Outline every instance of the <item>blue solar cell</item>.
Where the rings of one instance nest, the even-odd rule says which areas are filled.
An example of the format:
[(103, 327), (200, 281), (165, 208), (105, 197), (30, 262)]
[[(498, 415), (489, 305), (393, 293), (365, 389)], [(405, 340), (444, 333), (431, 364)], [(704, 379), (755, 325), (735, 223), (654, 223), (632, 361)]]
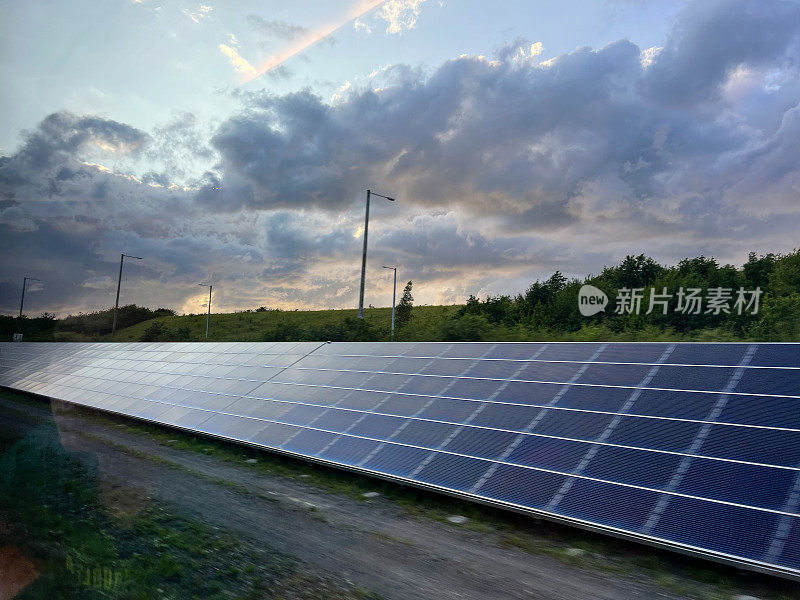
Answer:
[(780, 369), (752, 368), (746, 370), (736, 386), (735, 392), (745, 393), (800, 396), (800, 369)]
[(354, 387), (379, 391), (390, 392), (396, 391), (404, 384), (412, 380), (412, 377), (408, 375), (380, 374), (369, 377), (368, 381), (362, 374), (362, 384)]
[(519, 378), (522, 371), (527, 366), (525, 362), (520, 362), (500, 360), (495, 360), (491, 361), (477, 361), (464, 372), (464, 376), (471, 377), (500, 379)]
[(372, 410), (376, 408), (382, 400), (386, 397), (386, 393), (381, 392), (359, 391), (348, 391), (342, 395), (337, 405), (343, 408), (348, 408), (358, 410)]
[(641, 390), (640, 394), (628, 412), (632, 414), (703, 420), (708, 416), (713, 408), (718, 398), (717, 394), (666, 391), (658, 390)]
[(343, 436), (319, 454), (320, 458), (354, 466), (361, 462), (371, 452), (376, 449), (380, 442), (378, 442), (345, 436)]
[(287, 425), (280, 423), (267, 423), (262, 430), (252, 437), (252, 441), (255, 443), (275, 448), (279, 447), (288, 439), (300, 431), (299, 427), (291, 425)]
[(765, 552), (764, 560), (770, 561), (774, 560), (776, 563), (796, 569), (800, 563), (800, 516), (787, 517), (781, 516), (779, 522), (785, 520), (785, 533), (780, 533), (776, 527), (776, 537), (780, 535), (780, 549), (776, 556), (771, 556)]
[(394, 437), (393, 440), (400, 443), (431, 448), (438, 448), (445, 440), (455, 429), (455, 425), (444, 424), (435, 422), (417, 421), (408, 421), (406, 426), (401, 429)]
[[(655, 363), (662, 355), (670, 344), (662, 343), (617, 343), (615, 344), (609, 344), (606, 349), (602, 351), (596, 360), (600, 362), (643, 363)], [(670, 356), (666, 362), (672, 362)]]
[(631, 397), (635, 390), (624, 388), (612, 388), (574, 385), (569, 387), (556, 403), (555, 406), (614, 412), (618, 411)]
[(548, 409), (541, 420), (533, 430), (533, 432), (585, 440), (595, 440), (601, 435), (612, 419), (612, 415), (571, 411)]
[(312, 406), (300, 404), (296, 404), (280, 418), (281, 421), (292, 424), (299, 425), (307, 425), (321, 415), (326, 409), (321, 407)]
[(639, 386), (653, 367), (650, 365), (629, 365), (607, 364), (593, 364), (588, 366), (581, 376), (577, 379), (577, 383), (601, 385), (622, 386)]
[(653, 531), (653, 535), (696, 547), (752, 559), (760, 559), (766, 551), (777, 520), (777, 514), (752, 509), (688, 498), (672, 496), (667, 507)]
[(794, 467), (800, 465), (800, 432), (794, 431), (771, 430), (715, 425), (711, 429), (707, 437), (700, 448), (699, 453), (707, 456), (727, 458), (736, 460)]
[(409, 417), (416, 414), (424, 408), (433, 399), (426, 396), (412, 396), (405, 394), (389, 394), (378, 408), (378, 412), (386, 413), (392, 415), (399, 415), (405, 417)]
[(488, 403), (483, 410), (474, 417), (471, 423), (477, 425), (517, 431), (521, 431), (527, 427), (539, 414), (542, 409), (538, 407), (509, 405), (503, 404)]
[(723, 410), (717, 420), (720, 422), (792, 428), (800, 429), (800, 410), (798, 410), (798, 399), (794, 398), (740, 395), (729, 395)]
[(534, 381), (564, 383), (569, 382), (583, 365), (579, 363), (571, 362), (529, 362), (516, 377), (516, 379), (528, 381)]
[(396, 388), (398, 392), (411, 394), (434, 395), (438, 395), (442, 393), (446, 387), (450, 386), (450, 382), (449, 378), (428, 376), (418, 376), (410, 378), (408, 376), (405, 381)]
[(468, 418), (481, 406), (478, 402), (467, 400), (462, 400), (445, 398), (441, 398), (421, 412), (419, 416), (423, 418), (453, 422), (462, 423)]
[(589, 445), (585, 443), (537, 436), (525, 436), (516, 448), (507, 458), (506, 462), (566, 472), (572, 471), (578, 464), (589, 449)]
[(525, 360), (535, 359), (540, 357), (542, 350), (549, 344), (535, 343), (527, 343), (523, 344), (509, 343), (501, 343), (486, 351), (485, 358), (492, 359)]
[(668, 358), (667, 362), (674, 364), (703, 365), (736, 365), (740, 364), (748, 348), (748, 344), (685, 344), (678, 344)]
[(293, 368), (286, 369), (274, 377), (271, 381), (285, 383), (301, 383), (305, 385), (328, 385), (337, 375), (337, 371), (321, 371), (310, 369)]
[(682, 390), (693, 390), (724, 391), (736, 369), (729, 367), (701, 367), (697, 366), (683, 367), (666, 365), (660, 367), (653, 379), (646, 387)]
[(601, 446), (597, 452), (589, 461), (582, 474), (601, 479), (652, 488), (660, 489), (667, 485), (681, 461), (683, 456), (608, 446)]
[(477, 358), (485, 355), (486, 353), (503, 347), (514, 346), (514, 344), (480, 343), (472, 343), (470, 344), (457, 344), (449, 345), (448, 349), (441, 353), (442, 357)]
[(404, 420), (398, 417), (371, 414), (367, 414), (358, 422), (353, 427), (349, 432), (356, 435), (384, 440), (386, 440), (403, 424)]
[(317, 418), (313, 423), (314, 427), (331, 431), (340, 432), (344, 432), (354, 424), (356, 420), (364, 416), (360, 413), (346, 410), (330, 409)]
[(236, 400), (226, 408), (226, 411), (234, 414), (251, 416), (266, 419), (280, 419), (282, 415), (289, 411), (295, 405), (284, 402), (277, 402), (269, 400), (246, 398), (242, 398)]
[(398, 394), (390, 394), (382, 403), (377, 410), (382, 413), (404, 416), (411, 416), (417, 413), (425, 407), (433, 399), (429, 397)]
[(785, 506), (791, 487), (797, 476), (796, 471), (713, 460), (694, 458), (676, 491), (686, 494), (752, 506), (781, 510)]
[(561, 360), (584, 361), (588, 360), (599, 351), (604, 344), (598, 343), (550, 343), (542, 352), (538, 358), (542, 360)]
[(383, 473), (403, 477), (407, 476), (422, 463), (431, 451), (415, 448), (401, 446), (394, 444), (386, 444), (362, 465), (365, 467)]
[(558, 505), (558, 514), (630, 531), (637, 531), (644, 525), (649, 514), (659, 497), (659, 493), (630, 487), (626, 487), (592, 480), (577, 479)]
[[(342, 372), (336, 373), (334, 377), (324, 385), (336, 388), (352, 388), (357, 389), (363, 387), (366, 376), (363, 372), (357, 372)], [(340, 390), (325, 390), (329, 393), (333, 395), (346, 393), (346, 391)], [(381, 375), (383, 382), (397, 376), (391, 376)]]
[(544, 509), (566, 480), (568, 476), (541, 471), (537, 471), (509, 465), (500, 465), (496, 470), (475, 493), (488, 498), (498, 500), (536, 509)]
[(606, 441), (615, 444), (679, 452), (687, 451), (703, 425), (701, 423), (685, 421), (666, 421), (659, 419), (632, 417), (622, 417), (613, 429)]
[(458, 490), (465, 491), (475, 484), (490, 464), (485, 461), (459, 456), (438, 453), (416, 474), (415, 479), (432, 484)]
[(505, 385), (494, 381), (494, 388), (497, 393), (491, 397), (497, 401), (526, 404), (545, 405), (551, 402), (563, 387), (561, 384), (534, 384), (519, 382), (509, 382)]
[(167, 412), (171, 407), (170, 405), (156, 402), (150, 402), (141, 407), (137, 415), (141, 418), (151, 420), (156, 419), (161, 415)]
[(446, 396), (459, 398), (483, 400), (491, 398), (504, 383), (492, 380), (470, 379), (458, 379), (446, 390)]
[(758, 348), (750, 362), (751, 365), (758, 366), (772, 366), (795, 367), (800, 367), (800, 350), (796, 344), (759, 344)]
[(447, 451), (490, 459), (497, 459), (506, 450), (516, 437), (514, 433), (469, 427), (465, 427), (450, 440), (443, 448)]
[(469, 359), (433, 359), (420, 369), (419, 374), (430, 375), (455, 376), (460, 375), (476, 361)]
[(312, 456), (317, 454), (336, 439), (336, 434), (313, 430), (301, 429), (297, 434), (284, 442), (281, 447), (282, 449), (293, 452)]
[(249, 440), (268, 424), (261, 420), (222, 414), (216, 414), (196, 427), (200, 431), (228, 438), (242, 440)]

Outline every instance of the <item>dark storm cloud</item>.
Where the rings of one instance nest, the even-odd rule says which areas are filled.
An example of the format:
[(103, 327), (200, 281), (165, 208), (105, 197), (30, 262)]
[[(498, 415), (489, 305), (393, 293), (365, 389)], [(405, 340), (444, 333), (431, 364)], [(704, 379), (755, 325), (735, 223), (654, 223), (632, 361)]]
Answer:
[(720, 86), (733, 69), (741, 65), (797, 68), (800, 57), (799, 35), (800, 31), (800, 4), (793, 0), (774, 0), (766, 2), (754, 2), (750, 0), (711, 0), (689, 4), (670, 33), (665, 46), (645, 78), (645, 85), (654, 98), (661, 102), (686, 105), (717, 100)]
[(131, 126), (111, 120), (95, 117), (77, 116), (67, 112), (58, 112), (50, 115), (43, 120), (36, 130), (26, 133), (23, 147), (15, 156), (15, 161), (33, 169), (43, 169), (51, 166), (67, 155), (71, 156), (91, 146), (102, 146), (115, 152), (134, 152), (147, 141), (147, 135)]
[[(451, 207), (486, 218), (504, 229), (520, 232), (567, 227), (588, 219), (609, 217), (608, 210), (625, 211), (629, 219), (658, 222), (659, 205), (691, 192), (703, 197), (751, 171), (754, 150), (769, 143), (776, 130), (746, 124), (754, 105), (773, 109), (772, 124), (779, 124), (787, 105), (776, 105), (764, 67), (795, 75), (800, 20), (797, 3), (732, 2), (693, 3), (679, 16), (663, 49), (646, 52), (625, 39), (596, 50), (585, 48), (545, 61), (518, 44), (501, 49), (494, 60), (469, 55), (449, 61), (429, 75), (401, 66), (393, 67), (330, 105), (308, 90), (282, 96), (254, 93), (247, 97), (247, 109), (223, 123), (211, 143), (220, 156), (220, 176), (202, 196), (218, 210), (319, 208), (336, 213), (349, 206), (365, 186), (376, 186), (421, 207)], [(748, 89), (747, 107), (724, 95), (724, 86), (737, 85), (736, 70), (762, 77)], [(698, 103), (723, 103), (714, 115)]]

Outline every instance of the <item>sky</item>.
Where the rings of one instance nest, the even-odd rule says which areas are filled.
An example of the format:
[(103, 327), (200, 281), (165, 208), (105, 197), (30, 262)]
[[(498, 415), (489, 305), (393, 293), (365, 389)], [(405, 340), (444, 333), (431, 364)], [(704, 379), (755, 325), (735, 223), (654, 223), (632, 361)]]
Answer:
[(400, 284), (412, 279), (418, 304), (462, 303), (470, 295), (516, 293), (557, 270), (580, 279), (633, 254), (645, 253), (665, 265), (699, 254), (740, 265), (750, 252), (789, 252), (800, 245), (800, 4), (797, 0), (603, 1), (311, 0), (208, 3), (141, 0), (57, 3), (0, 1), (0, 313), (17, 313), (23, 277), (34, 277), (25, 299), (26, 314), (71, 314), (113, 306), (121, 252), (143, 258), (126, 261), (120, 302), (194, 313), (205, 311), (206, 283), (214, 283), (214, 310), (354, 308), (357, 304), (366, 188), (397, 198), (393, 204), (373, 197), (370, 217), (366, 304), (391, 305), (391, 273), (380, 266), (397, 265)]

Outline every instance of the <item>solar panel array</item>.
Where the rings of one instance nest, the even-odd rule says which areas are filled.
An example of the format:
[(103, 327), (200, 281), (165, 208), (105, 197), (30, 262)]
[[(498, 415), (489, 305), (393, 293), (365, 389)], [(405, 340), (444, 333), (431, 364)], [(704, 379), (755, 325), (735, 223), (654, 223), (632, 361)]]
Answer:
[(800, 344), (536, 343), (8, 343), (0, 345), (0, 385), (172, 426), (179, 427), (467, 497), (778, 574), (800, 578)]

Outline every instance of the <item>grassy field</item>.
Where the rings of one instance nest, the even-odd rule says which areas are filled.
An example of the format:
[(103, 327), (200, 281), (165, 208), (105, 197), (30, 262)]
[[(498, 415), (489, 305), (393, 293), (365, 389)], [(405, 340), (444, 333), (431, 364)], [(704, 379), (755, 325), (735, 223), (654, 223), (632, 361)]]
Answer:
[[(340, 310), (247, 312), (212, 314), (209, 329), (209, 341), (260, 341), (267, 332), (281, 326), (296, 325), (305, 328), (319, 328), (325, 325), (342, 323), (348, 318), (357, 317), (357, 309), (342, 309)], [(185, 315), (163, 317), (152, 319), (118, 331), (113, 341), (139, 341), (147, 328), (156, 323), (161, 323), (170, 330), (188, 327), (192, 340), (205, 340), (206, 315)], [(413, 336), (432, 328), (458, 310), (460, 306), (418, 306), (413, 309), (413, 322), (406, 330), (405, 334)], [(365, 308), (365, 319), (377, 327), (388, 340), (390, 331), (391, 315), (391, 308)], [(79, 340), (79, 336), (71, 335), (61, 336), (64, 341)], [(110, 335), (101, 337), (98, 341), (110, 341)]]
[[(713, 342), (761, 341), (752, 336), (734, 332), (723, 327), (698, 329), (681, 333), (668, 328), (646, 325), (638, 329), (615, 331), (604, 325), (588, 324), (575, 332), (543, 329), (532, 329), (521, 326), (486, 325), (485, 321), (471, 325), (472, 317), (453, 320), (462, 305), (414, 307), (412, 322), (397, 330), (395, 340), (400, 341), (705, 341)], [(355, 309), (311, 311), (280, 311), (221, 313), (211, 315), (208, 341), (266, 341), (277, 330), (291, 331), (294, 327), (300, 331), (300, 337), (290, 339), (329, 341), (324, 335), (325, 328), (345, 325), (358, 315)], [(205, 341), (206, 315), (183, 315), (157, 317), (117, 331), (113, 340), (119, 342), (142, 341), (145, 332), (155, 324), (160, 324), (171, 334), (163, 341)], [(379, 341), (390, 341), (391, 308), (365, 308), (365, 319), (377, 334)], [(56, 331), (55, 341), (112, 341), (111, 334), (91, 336), (69, 331)], [(174, 335), (183, 328), (184, 336)]]

